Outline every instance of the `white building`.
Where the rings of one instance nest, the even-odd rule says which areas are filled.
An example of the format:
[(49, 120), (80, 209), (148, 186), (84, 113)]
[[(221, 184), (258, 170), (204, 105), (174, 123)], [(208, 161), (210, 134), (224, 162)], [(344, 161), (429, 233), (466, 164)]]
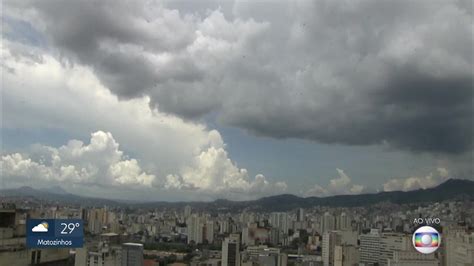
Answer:
[(203, 225), (202, 220), (199, 216), (195, 215), (193, 215), (188, 218), (186, 222), (187, 224), (187, 242), (188, 244), (192, 242), (198, 244), (203, 242), (204, 224)]
[(208, 242), (209, 243), (213, 243), (214, 241), (214, 221), (207, 221), (205, 228), (205, 238)]
[(381, 237), (380, 264), (387, 264), (388, 260), (393, 258), (395, 251), (407, 251), (413, 248), (411, 238), (407, 235), (395, 233), (383, 233)]
[(270, 216), (270, 221), (269, 221), (271, 226), (280, 229), (285, 234), (289, 233), (288, 232), (289, 226), (290, 220), (289, 222), (288, 214), (283, 212), (272, 212)]
[(360, 235), (360, 263), (370, 264), (370, 263), (374, 264), (379, 262), (379, 258), (381, 254), (380, 246), (381, 244), (381, 236), (379, 230), (375, 229), (372, 229), (369, 234)]
[(362, 263), (371, 264), (377, 263), (380, 265), (387, 265), (389, 259), (392, 259), (395, 251), (407, 251), (412, 246), (410, 238), (407, 235), (395, 233), (381, 233), (376, 229), (372, 229), (370, 233), (360, 236), (360, 260)]

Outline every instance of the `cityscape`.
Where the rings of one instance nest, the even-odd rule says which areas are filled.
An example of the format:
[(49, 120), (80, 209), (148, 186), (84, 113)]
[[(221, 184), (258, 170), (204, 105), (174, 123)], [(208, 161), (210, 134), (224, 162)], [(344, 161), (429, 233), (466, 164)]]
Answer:
[[(236, 213), (224, 207), (209, 209), (193, 206), (197, 203), (182, 203), (154, 208), (140, 208), (128, 206), (118, 206), (88, 207), (23, 196), (10, 196), (3, 198), (0, 213), (1, 229), (0, 265), (7, 265), (158, 265), (258, 265), (273, 266), (296, 265), (447, 265), (472, 265), (474, 261), (474, 202), (471, 195), (460, 195), (440, 202), (424, 202), (404, 204), (395, 204), (387, 201), (365, 206), (345, 207), (314, 206), (309, 208), (296, 208), (286, 211), (252, 211), (250, 207)], [(83, 248), (67, 249), (26, 249), (25, 244), (25, 220), (34, 219), (80, 219), (84, 221), (85, 242)], [(412, 235), (416, 228), (426, 224), (431, 225), (441, 232), (441, 247), (434, 253), (426, 255), (415, 251), (412, 241)], [(471, 187), (471, 193), (474, 185), (468, 182), (461, 185)]]

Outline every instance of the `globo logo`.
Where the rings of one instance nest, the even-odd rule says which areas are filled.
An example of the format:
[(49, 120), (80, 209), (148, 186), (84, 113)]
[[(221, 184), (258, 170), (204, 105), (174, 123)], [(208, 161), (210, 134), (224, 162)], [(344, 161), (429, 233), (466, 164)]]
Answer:
[(441, 237), (437, 230), (430, 226), (422, 226), (415, 231), (412, 239), (414, 248), (419, 252), (425, 254), (429, 254), (435, 252), (439, 248), (441, 241)]

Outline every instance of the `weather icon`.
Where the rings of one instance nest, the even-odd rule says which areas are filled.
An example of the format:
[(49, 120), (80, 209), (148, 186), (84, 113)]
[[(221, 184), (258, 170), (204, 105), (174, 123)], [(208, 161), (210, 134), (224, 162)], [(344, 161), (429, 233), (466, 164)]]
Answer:
[(32, 228), (32, 232), (48, 232), (48, 226), (49, 226), (47, 222), (43, 222), (37, 225)]

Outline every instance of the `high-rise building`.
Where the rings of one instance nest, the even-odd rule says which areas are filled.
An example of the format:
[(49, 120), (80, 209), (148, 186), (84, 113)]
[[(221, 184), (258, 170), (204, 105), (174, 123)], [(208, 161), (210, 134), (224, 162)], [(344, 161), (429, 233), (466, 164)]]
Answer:
[(392, 259), (395, 251), (407, 251), (411, 247), (411, 243), (410, 239), (407, 235), (396, 233), (380, 233), (380, 231), (376, 229), (372, 229), (370, 233), (360, 236), (360, 259), (362, 263), (377, 263), (381, 265), (386, 265), (389, 259)]
[[(334, 265), (335, 259), (334, 255), (335, 253), (335, 247), (339, 245), (348, 246), (352, 246), (357, 247), (357, 239), (358, 235), (356, 231), (337, 231), (333, 230), (335, 231), (330, 231), (323, 234), (322, 245), (322, 254), (323, 264), (326, 266), (330, 265)], [(342, 251), (349, 252), (349, 251), (342, 250)]]
[(191, 206), (187, 205), (184, 207), (184, 217), (186, 218), (190, 216), (192, 211), (192, 210)]
[(298, 208), (297, 213), (297, 222), (301, 222), (304, 221), (305, 216), (304, 211), (304, 209), (302, 208)]
[(214, 221), (211, 220), (206, 222), (205, 231), (205, 238), (208, 242), (209, 243), (213, 243), (214, 241)]
[(323, 216), (321, 222), (321, 234), (323, 234), (326, 232), (330, 231), (335, 230), (335, 219), (333, 215), (328, 212), (326, 212)]
[(122, 244), (122, 266), (143, 266), (143, 245), (138, 243), (126, 243)]
[(342, 212), (338, 217), (336, 223), (337, 224), (336, 227), (337, 230), (345, 230), (349, 229), (350, 225), (350, 220), (348, 216), (345, 212)]
[(334, 251), (334, 266), (351, 266), (356, 265), (359, 261), (359, 250), (356, 246), (352, 245), (348, 245), (342, 244), (344, 245), (339, 245), (335, 246)]
[(387, 264), (388, 260), (393, 258), (394, 251), (406, 251), (412, 247), (411, 239), (407, 235), (396, 233), (383, 233), (381, 237), (380, 256), (380, 264)]
[(280, 241), (280, 233), (278, 229), (276, 228), (271, 228), (269, 232), (269, 236), (270, 242), (271, 244), (276, 246), (279, 245)]
[(341, 236), (336, 232), (338, 231), (331, 231), (323, 234), (322, 247), (322, 253), (323, 265), (326, 266), (334, 265), (334, 262), (335, 246), (341, 244)]
[(269, 221), (271, 226), (280, 229), (284, 234), (288, 234), (289, 224), (288, 214), (283, 212), (272, 212), (270, 216), (270, 221)]
[(201, 218), (195, 214), (191, 216), (186, 220), (187, 226), (187, 235), (188, 233), (187, 240), (188, 244), (192, 242), (198, 244), (203, 242), (204, 225)]
[(91, 209), (88, 214), (87, 216), (88, 218), (87, 223), (88, 227), (88, 231), (93, 234), (100, 234), (102, 230), (104, 217), (104, 210), (102, 209)]
[(219, 233), (222, 234), (229, 233), (230, 229), (229, 231), (229, 221), (227, 220), (222, 220), (218, 222), (219, 224)]
[(88, 220), (88, 213), (86, 208), (81, 208), (80, 218), (83, 220)]
[(381, 253), (380, 247), (381, 243), (381, 235), (378, 229), (373, 229), (367, 234), (360, 235), (360, 262), (367, 264), (374, 264), (379, 262), (380, 253)]
[(222, 266), (236, 266), (240, 265), (240, 236), (237, 234), (231, 234), (229, 237), (225, 238), (225, 239), (222, 244)]

